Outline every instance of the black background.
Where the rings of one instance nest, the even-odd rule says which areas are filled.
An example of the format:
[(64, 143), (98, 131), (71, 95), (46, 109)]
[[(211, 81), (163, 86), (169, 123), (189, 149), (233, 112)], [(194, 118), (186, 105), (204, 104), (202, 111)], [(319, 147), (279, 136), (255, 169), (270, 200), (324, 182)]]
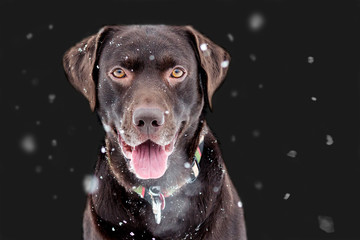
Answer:
[[(359, 106), (359, 60), (360, 3), (356, 1), (237, 1), (233, 0), (213, 1), (130, 0), (126, 1), (63, 1), (40, 3), (15, 0), (0, 0), (0, 105), (1, 109), (0, 122), (0, 240), (29, 239), (81, 239), (82, 214), (86, 198), (82, 184), (85, 175), (91, 174), (104, 133), (95, 114), (90, 111), (87, 101), (69, 85), (65, 77), (61, 64), (63, 52), (85, 37), (95, 33), (105, 24), (161, 24), (192, 25), (231, 53), (232, 60), (226, 80), (214, 97), (214, 112), (207, 115), (208, 122), (219, 140), (228, 169), (244, 204), (249, 239), (360, 239), (360, 225)], [(260, 31), (251, 31), (248, 18), (259, 12), (265, 22)], [(20, 142), (30, 136), (36, 148), (30, 154), (25, 151)], [(321, 219), (332, 219), (334, 230), (328, 233), (320, 228)], [(56, 96), (52, 102), (48, 96)], [(288, 156), (291, 150), (296, 156)]]

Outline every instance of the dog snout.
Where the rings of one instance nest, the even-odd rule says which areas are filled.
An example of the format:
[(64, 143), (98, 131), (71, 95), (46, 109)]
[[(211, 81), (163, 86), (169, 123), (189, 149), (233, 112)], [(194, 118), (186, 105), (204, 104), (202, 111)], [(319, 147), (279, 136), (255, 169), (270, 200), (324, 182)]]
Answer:
[(149, 135), (153, 134), (163, 126), (165, 121), (164, 113), (165, 112), (158, 108), (147, 108), (141, 107), (143, 108), (138, 108), (134, 110), (133, 117), (133, 123), (136, 128), (143, 134), (147, 134)]

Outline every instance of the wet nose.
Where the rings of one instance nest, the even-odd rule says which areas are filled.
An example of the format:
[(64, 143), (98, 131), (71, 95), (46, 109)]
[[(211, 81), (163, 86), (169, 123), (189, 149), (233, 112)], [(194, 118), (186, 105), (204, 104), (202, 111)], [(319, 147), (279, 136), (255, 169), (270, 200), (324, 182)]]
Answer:
[(163, 125), (165, 120), (164, 117), (164, 113), (161, 109), (157, 108), (136, 108), (133, 114), (133, 123), (140, 132), (144, 134), (150, 134), (150, 135), (156, 132)]

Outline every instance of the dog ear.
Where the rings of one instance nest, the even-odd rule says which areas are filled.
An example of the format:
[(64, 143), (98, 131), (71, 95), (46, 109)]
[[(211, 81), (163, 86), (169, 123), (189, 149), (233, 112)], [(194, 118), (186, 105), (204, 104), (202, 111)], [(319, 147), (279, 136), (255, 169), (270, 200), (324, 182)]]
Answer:
[(186, 30), (190, 33), (190, 36), (194, 45), (198, 59), (202, 68), (206, 74), (206, 85), (208, 101), (211, 110), (212, 108), (212, 97), (214, 93), (222, 83), (226, 75), (230, 61), (230, 57), (229, 53), (219, 46), (214, 43), (209, 39), (199, 32), (190, 26), (185, 26)]
[(91, 36), (84, 39), (71, 48), (64, 54), (63, 61), (63, 66), (68, 79), (71, 84), (80, 92), (86, 97), (89, 102), (91, 110), (94, 111), (96, 104), (96, 86), (94, 72), (95, 64), (97, 63), (97, 59), (99, 51), (99, 48), (104, 37), (113, 27), (107, 26), (101, 29), (97, 34)]

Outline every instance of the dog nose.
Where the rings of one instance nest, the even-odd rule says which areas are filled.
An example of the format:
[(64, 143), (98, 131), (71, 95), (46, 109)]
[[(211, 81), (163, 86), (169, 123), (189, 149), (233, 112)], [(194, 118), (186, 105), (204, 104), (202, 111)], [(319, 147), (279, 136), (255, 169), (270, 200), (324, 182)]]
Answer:
[(156, 132), (164, 123), (164, 113), (161, 109), (157, 108), (136, 108), (133, 114), (133, 124), (143, 133), (148, 134), (152, 134)]

